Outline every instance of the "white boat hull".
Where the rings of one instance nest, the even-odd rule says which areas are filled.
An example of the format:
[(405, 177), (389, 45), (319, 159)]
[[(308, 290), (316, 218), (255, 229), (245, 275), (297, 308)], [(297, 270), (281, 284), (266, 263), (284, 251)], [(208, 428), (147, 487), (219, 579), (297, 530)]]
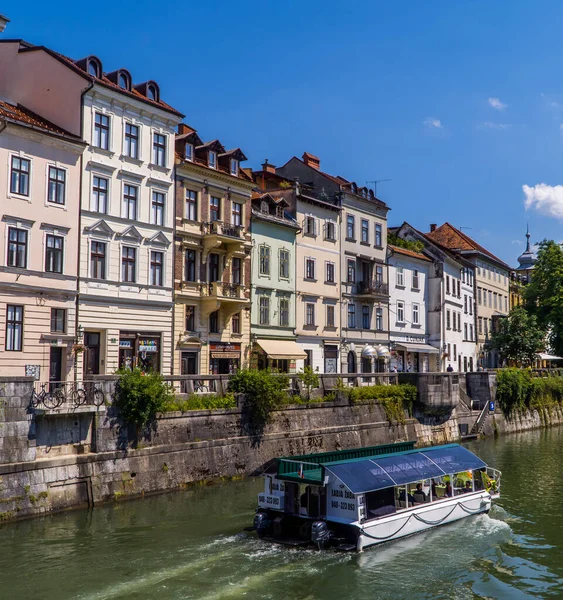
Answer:
[(487, 512), (491, 509), (492, 498), (488, 492), (481, 491), (461, 495), (431, 503), (415, 505), (411, 508), (383, 517), (366, 522), (358, 526), (361, 532), (358, 538), (357, 547), (358, 552), (373, 545), (397, 539), (417, 533), (473, 515)]

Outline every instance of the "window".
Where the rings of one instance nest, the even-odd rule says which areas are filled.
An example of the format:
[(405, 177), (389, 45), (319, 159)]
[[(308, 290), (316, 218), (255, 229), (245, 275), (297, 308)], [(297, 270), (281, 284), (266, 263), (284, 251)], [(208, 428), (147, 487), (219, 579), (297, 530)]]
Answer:
[(491, 309), (492, 307), (492, 291), (489, 290), (488, 293), (488, 304)]
[(469, 314), (472, 315), (473, 313), (473, 299), (470, 297), (468, 297), (468, 304)]
[(212, 333), (218, 333), (219, 331), (219, 315), (218, 311), (215, 311), (209, 314), (209, 332)]
[(149, 84), (147, 88), (147, 98), (154, 101), (158, 102), (159, 100), (159, 95), (158, 90), (155, 84)]
[(305, 278), (309, 280), (315, 280), (315, 260), (311, 258), (307, 258), (306, 261)]
[(401, 266), (397, 266), (396, 271), (396, 285), (399, 287), (404, 287), (404, 268)]
[(312, 236), (316, 235), (316, 219), (312, 216), (307, 216), (304, 223), (305, 225), (304, 230), (304, 234)]
[(45, 265), (45, 272), (58, 273), (63, 273), (63, 253), (64, 241), (63, 237), (52, 235), (46, 235), (46, 242)]
[(279, 309), (280, 313), (279, 322), (280, 326), (287, 327), (289, 326), (289, 299), (285, 297), (281, 297), (279, 301)]
[(466, 323), (464, 323), (464, 340), (468, 340), (468, 324)]
[(95, 113), (94, 138), (94, 146), (104, 150), (109, 150), (109, 143), (110, 121), (109, 116), (105, 115), (101, 113)]
[(306, 325), (309, 326), (315, 326), (315, 304), (311, 303), (306, 303)]
[(487, 304), (487, 290), (483, 288), (483, 304), (486, 308)]
[(379, 285), (383, 283), (383, 267), (379, 266), (375, 266), (375, 283)]
[(418, 290), (420, 289), (419, 278), (419, 272), (417, 269), (413, 269), (412, 274), (412, 289), (414, 290)]
[(237, 285), (241, 285), (241, 259), (235, 256), (232, 260), (232, 283)]
[(185, 281), (189, 281), (192, 282), (196, 281), (196, 254), (195, 250), (189, 249), (185, 253)]
[(191, 305), (186, 305), (185, 312), (185, 330), (191, 332), (195, 331), (195, 306)]
[(128, 219), (135, 220), (137, 216), (137, 207), (138, 187), (126, 184), (125, 183), (123, 194), (123, 217)]
[(30, 160), (19, 157), (13, 156), (11, 162), (10, 192), (16, 194), (27, 196), (29, 195), (29, 189), (31, 164)]
[(379, 308), (376, 308), (376, 330), (378, 331), (382, 331), (383, 329), (383, 310), (381, 307), (377, 307)]
[(460, 298), (462, 298), (461, 297), (460, 280), (457, 280), (457, 297)]
[(242, 226), (242, 204), (234, 202), (232, 202), (231, 224), (235, 226)]
[(231, 175), (237, 176), (239, 172), (239, 161), (235, 159), (231, 159), (230, 162), (230, 171)]
[(231, 330), (233, 334), (240, 334), (241, 332), (241, 322), (240, 313), (234, 313), (231, 319)]
[(155, 251), (151, 251), (150, 260), (150, 284), (154, 286), (163, 286), (163, 267), (164, 257), (163, 252)]
[(497, 293), (494, 293), (493, 295), (494, 305), (494, 309), (497, 309), (497, 297), (498, 297)]
[(446, 275), (446, 294), (450, 294), (450, 279), (449, 275)]
[(23, 329), (23, 306), (13, 305), (7, 305), (6, 320), (6, 328), (5, 351), (22, 351)]
[(369, 221), (365, 219), (361, 219), (361, 241), (364, 243), (369, 243)]
[(219, 255), (214, 253), (208, 255), (209, 271), (209, 282), (215, 282), (220, 280), (219, 272)]
[(139, 127), (130, 123), (126, 123), (125, 128), (125, 141), (124, 154), (129, 157), (136, 159), (138, 159), (139, 137)]
[(472, 341), (474, 340), (473, 331), (473, 324), (470, 324), (469, 327), (469, 340)]
[(356, 327), (356, 309), (355, 304), (351, 303), (348, 306), (348, 328), (353, 329)]
[(483, 326), (482, 321), (483, 321), (482, 317), (479, 317), (478, 320), (478, 333), (481, 334), (483, 333)]
[(413, 325), (417, 325), (420, 323), (419, 318), (419, 305), (415, 303), (413, 303), (412, 310), (412, 323)]
[(329, 283), (334, 283), (335, 281), (335, 266), (333, 262), (326, 262), (326, 282)]
[(187, 161), (193, 161), (193, 144), (192, 144), (188, 142), (188, 143), (185, 144), (185, 152), (184, 156)]
[(66, 175), (66, 170), (50, 166), (48, 173), (48, 201), (55, 204), (64, 205), (65, 201)]
[(467, 315), (468, 311), (467, 301), (468, 299), (466, 293), (464, 296), (464, 311)]
[(208, 165), (209, 167), (214, 169), (216, 168), (217, 158), (216, 152), (212, 151), (209, 151), (208, 156)]
[(335, 307), (332, 305), (327, 305), (326, 308), (326, 326), (329, 327), (334, 327), (335, 325)]
[(211, 222), (220, 221), (221, 199), (218, 197), (213, 197), (212, 195), (210, 202), (210, 218)]
[(508, 312), (508, 298), (506, 295), (504, 298), (504, 311), (507, 312)]
[(325, 239), (327, 240), (334, 241), (336, 238), (335, 231), (335, 223), (331, 221), (327, 221), (325, 225)]
[[(446, 327), (449, 331), (451, 328), (451, 315), (450, 310), (447, 310), (446, 313)], [(455, 325), (454, 323), (454, 327), (455, 329)], [(455, 319), (455, 314), (454, 317)]]
[(92, 196), (92, 210), (101, 213), (106, 214), (108, 209), (108, 180), (105, 178), (95, 176), (93, 177)]
[(381, 224), (377, 223), (375, 225), (375, 246), (379, 248), (380, 247), (382, 247), (382, 228)]
[(90, 264), (91, 262), (90, 277), (97, 279), (105, 279), (106, 275), (106, 244), (102, 242), (92, 241), (91, 244), (91, 249)]
[(285, 279), (289, 279), (290, 275), (290, 254), (288, 250), (281, 249), (279, 253), (279, 277)]
[(124, 73), (120, 73), (118, 79), (118, 83), (119, 87), (126, 90), (130, 90), (130, 86), (128, 76)]
[(454, 361), (457, 360), (457, 345), (455, 344), (453, 344), (453, 359)]
[(400, 323), (404, 323), (405, 319), (404, 302), (398, 300), (397, 305), (397, 321)]
[(153, 140), (153, 164), (162, 167), (166, 167), (166, 136), (162, 134), (154, 133)]
[(51, 308), (50, 331), (54, 333), (66, 333), (66, 310), (58, 308)]
[(100, 77), (100, 73), (101, 71), (99, 63), (95, 60), (93, 59), (89, 59), (87, 65), (87, 70), (88, 74), (94, 77)]
[(135, 283), (136, 275), (136, 249), (129, 247), (122, 247), (122, 281), (128, 283)]
[(482, 294), (481, 296), (482, 291), (480, 287), (478, 287), (478, 304), (481, 305), (482, 303)]
[(186, 190), (186, 206), (185, 217), (187, 220), (196, 221), (198, 220), (197, 215), (197, 192), (190, 190)]
[(461, 331), (461, 313), (458, 313), (457, 316), (458, 325), (457, 329), (460, 333)]
[(365, 329), (370, 329), (370, 311), (369, 306), (363, 304), (362, 309), (362, 328)]
[(451, 344), (448, 343), (447, 346), (447, 351), (448, 357), (451, 357)]
[(270, 274), (270, 247), (266, 245), (261, 245), (259, 251), (259, 271), (260, 275), (264, 275), (269, 276)]
[(161, 226), (165, 225), (164, 224), (164, 219), (165, 197), (164, 193), (153, 191), (152, 194), (151, 219), (153, 224)]
[(347, 282), (350, 283), (355, 283), (356, 279), (356, 264), (355, 260), (352, 259), (348, 259), (347, 264)]
[(27, 263), (28, 234), (27, 230), (10, 227), (8, 231), (8, 258), (7, 262), (8, 266), (22, 268), (26, 268)]
[(346, 236), (348, 240), (355, 241), (355, 219), (353, 215), (348, 215), (347, 218), (347, 232)]
[(263, 325), (268, 325), (270, 322), (270, 299), (268, 296), (262, 295), (260, 296), (259, 305), (260, 310), (259, 314), (260, 324)]

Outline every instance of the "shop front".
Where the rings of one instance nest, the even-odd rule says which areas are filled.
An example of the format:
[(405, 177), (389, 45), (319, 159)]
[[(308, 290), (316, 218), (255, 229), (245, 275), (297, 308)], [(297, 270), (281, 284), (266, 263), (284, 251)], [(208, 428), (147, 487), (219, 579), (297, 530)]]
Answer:
[(429, 372), (431, 369), (431, 364), (430, 355), (439, 355), (439, 349), (427, 343), (426, 337), (420, 336), (391, 336), (392, 348), (390, 365), (391, 369), (400, 372)]
[(241, 362), (241, 343), (219, 342), (209, 342), (210, 364), (210, 374), (216, 375), (229, 374), (233, 374), (240, 368)]
[(252, 368), (263, 369), (269, 368), (275, 371), (285, 373), (297, 373), (296, 361), (307, 359), (307, 354), (294, 340), (286, 340), (258, 339), (254, 345), (252, 356)]
[(159, 335), (139, 333), (124, 332), (120, 332), (119, 341), (119, 368), (131, 369), (137, 367), (141, 368), (142, 371), (147, 372), (151, 371), (160, 372), (161, 339)]

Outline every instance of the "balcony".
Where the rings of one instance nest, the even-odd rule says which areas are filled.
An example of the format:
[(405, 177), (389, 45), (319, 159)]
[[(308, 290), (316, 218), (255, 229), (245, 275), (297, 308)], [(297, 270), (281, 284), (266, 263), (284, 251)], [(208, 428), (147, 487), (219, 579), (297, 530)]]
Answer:
[(249, 243), (244, 226), (227, 224), (220, 221), (212, 221), (214, 222), (202, 223), (202, 229), (204, 234), (203, 243), (203, 260), (205, 262), (210, 251), (219, 248), (222, 246), (227, 250), (227, 266), (235, 252), (244, 252), (245, 244)]
[(245, 289), (243, 285), (219, 282), (203, 283), (200, 288), (200, 293), (202, 300), (202, 311), (206, 317), (212, 312), (220, 308), (228, 314), (232, 314), (240, 310), (245, 306), (250, 305), (250, 300), (245, 294)]
[(358, 282), (357, 287), (357, 296), (369, 298), (370, 297), (375, 298), (388, 297), (389, 291), (388, 284), (375, 280), (369, 281), (362, 281)]

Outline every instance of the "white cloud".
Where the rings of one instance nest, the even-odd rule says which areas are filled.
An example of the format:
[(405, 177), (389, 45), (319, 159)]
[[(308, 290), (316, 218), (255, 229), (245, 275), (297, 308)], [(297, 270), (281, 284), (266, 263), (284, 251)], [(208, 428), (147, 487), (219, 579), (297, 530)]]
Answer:
[(512, 124), (497, 123), (489, 122), (485, 122), (479, 125), (479, 127), (483, 129), (504, 130), (509, 130), (512, 126)]
[(512, 240), (511, 243), (512, 244), (514, 245), (523, 246), (523, 241), (519, 240)]
[(428, 117), (424, 120), (423, 124), (430, 128), (436, 128), (440, 129), (444, 127), (443, 126), (440, 120), (432, 117)]
[(542, 183), (533, 186), (523, 185), (522, 188), (525, 195), (525, 209), (533, 208), (543, 214), (563, 220), (563, 185), (552, 186)]
[(489, 97), (488, 100), (489, 105), (496, 110), (502, 111), (502, 110), (506, 109), (508, 105), (504, 103), (497, 97)]

